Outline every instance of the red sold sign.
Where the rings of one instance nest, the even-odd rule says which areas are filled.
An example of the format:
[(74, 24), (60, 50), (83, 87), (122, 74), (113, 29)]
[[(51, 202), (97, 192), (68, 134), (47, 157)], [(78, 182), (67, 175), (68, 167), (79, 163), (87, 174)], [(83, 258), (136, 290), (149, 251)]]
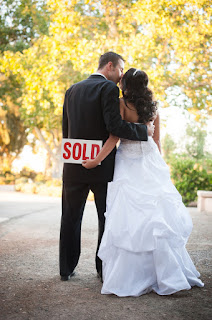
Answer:
[(102, 141), (98, 140), (91, 140), (71, 139), (62, 139), (62, 148), (61, 157), (63, 162), (66, 163), (76, 163), (81, 164), (84, 160), (88, 159), (92, 159), (96, 158), (102, 147)]

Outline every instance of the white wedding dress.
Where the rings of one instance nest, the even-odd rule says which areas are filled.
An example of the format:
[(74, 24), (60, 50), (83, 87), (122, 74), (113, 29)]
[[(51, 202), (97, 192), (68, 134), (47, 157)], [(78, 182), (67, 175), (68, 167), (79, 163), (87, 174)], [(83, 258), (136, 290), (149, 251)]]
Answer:
[(138, 296), (153, 291), (160, 295), (169, 295), (181, 290), (187, 290), (194, 286), (204, 287), (202, 281), (197, 277), (201, 276), (196, 269), (185, 247), (187, 241), (192, 229), (192, 220), (182, 201), (181, 197), (171, 181), (168, 167), (161, 156), (153, 139), (149, 138), (147, 142), (130, 141), (122, 139), (116, 155), (114, 178), (112, 182), (108, 184), (106, 219), (105, 229), (99, 250), (98, 255), (103, 262), (103, 281), (102, 294), (114, 294), (121, 297), (126, 296)]

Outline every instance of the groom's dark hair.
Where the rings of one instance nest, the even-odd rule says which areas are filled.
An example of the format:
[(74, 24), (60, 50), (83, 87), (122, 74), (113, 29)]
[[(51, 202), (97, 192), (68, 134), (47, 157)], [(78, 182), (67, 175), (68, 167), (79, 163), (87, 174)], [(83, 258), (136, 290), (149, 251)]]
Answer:
[(116, 67), (118, 63), (119, 60), (123, 60), (125, 63), (125, 61), (122, 56), (114, 52), (110, 51), (111, 52), (107, 52), (100, 56), (98, 69), (102, 69), (108, 62), (112, 62), (114, 67)]

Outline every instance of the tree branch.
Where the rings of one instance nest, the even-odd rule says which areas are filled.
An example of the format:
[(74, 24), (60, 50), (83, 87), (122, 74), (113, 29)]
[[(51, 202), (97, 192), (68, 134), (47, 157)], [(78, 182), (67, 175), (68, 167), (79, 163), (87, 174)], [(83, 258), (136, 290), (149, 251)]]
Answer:
[(54, 153), (53, 153), (51, 149), (47, 143), (41, 131), (38, 127), (34, 127), (36, 133), (38, 137), (38, 138), (41, 142), (50, 155), (50, 156), (54, 158), (56, 157)]

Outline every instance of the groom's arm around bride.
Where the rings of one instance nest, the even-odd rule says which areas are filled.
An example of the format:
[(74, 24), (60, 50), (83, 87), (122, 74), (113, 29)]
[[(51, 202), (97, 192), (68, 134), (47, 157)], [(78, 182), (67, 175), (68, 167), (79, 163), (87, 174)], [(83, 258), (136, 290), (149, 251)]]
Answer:
[[(119, 55), (113, 52), (108, 52), (100, 57), (99, 64), (97, 72), (93, 74), (85, 80), (71, 86), (66, 92), (63, 110), (63, 138), (93, 140), (102, 140), (103, 144), (108, 138), (110, 133), (121, 138), (147, 141), (148, 135), (152, 135), (154, 131), (154, 127), (147, 128), (146, 125), (130, 123), (123, 121), (120, 114), (119, 105), (119, 90), (116, 85), (120, 80), (123, 75), (124, 63), (124, 59)], [(99, 230), (97, 250), (99, 246), (104, 229), (104, 214), (106, 207), (106, 203), (107, 183), (113, 179), (114, 164), (116, 147), (100, 165), (90, 171), (78, 164), (65, 163), (63, 173), (62, 219), (61, 220), (60, 245), (60, 274), (62, 280), (67, 280), (72, 273), (78, 262), (80, 253), (81, 222), (85, 205), (89, 190), (93, 190), (99, 221)], [(96, 268), (98, 273), (101, 274), (101, 260), (96, 256)]]

